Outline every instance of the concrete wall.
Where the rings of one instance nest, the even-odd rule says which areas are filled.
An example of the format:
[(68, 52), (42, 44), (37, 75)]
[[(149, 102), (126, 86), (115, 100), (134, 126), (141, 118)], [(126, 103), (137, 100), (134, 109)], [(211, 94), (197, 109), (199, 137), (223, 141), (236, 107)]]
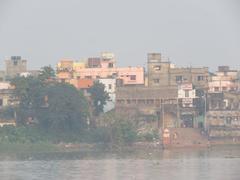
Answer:
[(6, 76), (9, 78), (11, 78), (18, 75), (23, 72), (27, 72), (27, 61), (20, 58), (22, 57), (18, 56), (12, 56), (11, 59), (5, 60), (6, 70)]
[(237, 82), (238, 76), (238, 72), (236, 71), (228, 71), (226, 72), (217, 72), (211, 77), (209, 82), (208, 84), (209, 88), (209, 92), (224, 92), (231, 91), (235, 90), (235, 92), (238, 88), (238, 80)]
[(208, 76), (208, 68), (204, 67), (196, 68), (178, 68), (172, 65), (171, 62), (162, 60), (160, 55), (151, 55), (151, 53), (148, 57), (148, 83), (149, 87), (153, 87), (172, 86), (176, 86), (180, 83), (191, 83), (195, 86), (199, 88), (207, 88)]
[(209, 132), (209, 136), (212, 137), (229, 137), (240, 136), (240, 111), (230, 111), (224, 110), (226, 111), (209, 111), (207, 114), (207, 128)]

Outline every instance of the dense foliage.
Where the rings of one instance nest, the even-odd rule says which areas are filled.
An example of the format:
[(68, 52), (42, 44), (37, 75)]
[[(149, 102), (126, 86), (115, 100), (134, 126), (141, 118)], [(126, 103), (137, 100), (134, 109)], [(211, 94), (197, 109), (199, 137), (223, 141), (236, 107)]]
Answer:
[(104, 84), (101, 83), (97, 81), (98, 82), (95, 82), (93, 86), (89, 89), (89, 93), (90, 92), (93, 103), (94, 110), (93, 112), (95, 116), (97, 116), (101, 113), (103, 112), (104, 106), (105, 104), (106, 106), (106, 101), (109, 100), (109, 96), (107, 92), (106, 93)]
[(88, 106), (87, 102), (85, 98), (77, 89), (72, 86), (68, 84), (53, 82), (46, 83), (43, 79), (31, 77), (16, 77), (11, 82), (15, 87), (14, 93), (16, 97), (19, 100), (19, 104), (16, 108), (17, 120), (18, 125), (24, 125), (28, 124), (30, 120), (36, 123), (47, 131), (49, 130), (59, 132), (80, 130), (81, 128), (85, 127), (88, 113)]
[(41, 68), (40, 73), (38, 77), (40, 80), (44, 81), (52, 79), (54, 79), (56, 75), (55, 76), (55, 72), (54, 69), (50, 66), (45, 66)]
[(17, 118), (17, 127), (7, 127), (0, 128), (0, 143), (36, 143), (49, 142), (53, 143), (70, 142), (106, 143), (116, 147), (120, 147), (123, 145), (130, 144), (134, 142), (138, 139), (136, 125), (130, 120), (124, 117), (118, 116), (114, 112), (103, 114), (103, 123), (96, 126), (89, 126), (88, 122), (95, 120), (102, 114), (104, 106), (109, 98), (109, 96), (105, 89), (104, 85), (96, 81), (93, 86), (89, 89), (90, 99), (88, 99), (84, 96), (83, 92), (78, 90), (72, 85), (64, 83), (60, 83), (55, 80), (55, 71), (49, 66), (47, 66), (42, 68), (38, 77), (34, 77), (30, 76), (26, 77), (17, 77), (11, 80), (11, 84), (15, 86), (14, 95), (19, 103), (4, 109), (1, 115), (10, 119)]
[(42, 100), (44, 100), (44, 97), (47, 97), (47, 100), (38, 106), (36, 114), (40, 125), (46, 129), (50, 129), (59, 132), (77, 131), (86, 126), (86, 121), (87, 115), (86, 108), (87, 104), (83, 96), (81, 97), (78, 91), (74, 87), (67, 84), (56, 83), (56, 84), (45, 87), (42, 93)]

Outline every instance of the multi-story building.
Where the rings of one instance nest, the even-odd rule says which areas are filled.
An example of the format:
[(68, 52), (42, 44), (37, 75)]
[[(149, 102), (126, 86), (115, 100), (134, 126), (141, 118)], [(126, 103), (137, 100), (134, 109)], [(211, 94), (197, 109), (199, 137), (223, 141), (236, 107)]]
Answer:
[(182, 107), (193, 107), (194, 103), (193, 104), (195, 98), (197, 98), (196, 95), (196, 91), (193, 87), (192, 84), (190, 84), (186, 83), (188, 84), (183, 84), (179, 85), (178, 90), (178, 99), (180, 100)]
[(12, 86), (11, 85), (9, 82), (1, 82), (0, 85), (0, 110), (5, 107), (12, 105), (13, 105), (14, 101), (13, 100), (13, 91), (14, 87)]
[(154, 87), (131, 87), (133, 86), (128, 87), (118, 87), (116, 91), (116, 112), (120, 114), (131, 116), (137, 116), (140, 120), (141, 116), (156, 116), (158, 121), (158, 127), (173, 127), (177, 126), (177, 108), (178, 100), (177, 96), (178, 92), (177, 88), (173, 87), (164, 87), (160, 88)]
[(235, 140), (233, 139), (240, 141), (240, 94), (237, 92), (224, 92), (218, 93), (214, 92), (208, 94), (208, 110), (206, 118), (206, 128), (208, 132), (210, 138), (229, 138)]
[(212, 93), (226, 92), (231, 91), (235, 91), (237, 90), (239, 85), (238, 76), (238, 71), (236, 70), (229, 70), (231, 69), (227, 66), (219, 66), (218, 69), (219, 70), (212, 75), (208, 84), (209, 88), (209, 92)]
[(116, 86), (144, 86), (145, 81), (144, 74), (144, 67), (116, 67), (116, 61), (115, 57), (113, 53), (103, 52), (100, 57), (92, 57), (82, 62), (77, 62), (69, 59), (61, 60), (57, 65), (57, 76), (59, 81), (69, 83), (73, 85), (77, 88), (86, 90), (91, 87), (96, 79), (100, 82), (105, 85), (105, 91), (109, 93), (110, 99), (104, 107), (104, 111), (109, 111), (115, 107), (116, 90)]
[(148, 85), (140, 88), (131, 87), (117, 88), (116, 97), (116, 108), (117, 112), (130, 113), (137, 113), (149, 115), (149, 114), (157, 116), (161, 125), (165, 127), (202, 127), (202, 119), (198, 118), (201, 116), (197, 106), (197, 99), (201, 99), (197, 95), (197, 90), (200, 89), (207, 90), (208, 83), (208, 68), (203, 67), (201, 68), (177, 68), (170, 62), (161, 57), (161, 53), (150, 53), (148, 56), (148, 68), (147, 77)]
[(160, 53), (149, 53), (148, 56), (148, 86), (151, 87), (177, 86), (180, 84), (184, 83), (188, 83), (193, 84), (194, 87), (202, 89), (206, 89), (208, 85), (208, 77), (209, 73), (207, 67), (203, 67), (197, 68), (187, 67), (181, 68), (177, 67), (169, 61), (162, 58)]
[(5, 61), (6, 67), (6, 71), (5, 73), (6, 79), (9, 79), (21, 74), (22, 73), (27, 72), (27, 60), (22, 59), (21, 56), (11, 56), (11, 58), (6, 60)]
[(101, 79), (107, 79), (112, 78), (116, 79), (121, 80), (123, 85), (144, 85), (144, 68), (142, 67), (116, 67), (116, 61), (113, 53), (102, 53), (101, 57), (99, 58), (89, 58), (85, 64), (83, 62), (80, 66), (80, 64), (72, 60), (63, 60), (58, 63), (57, 68), (57, 76), (60, 81), (65, 82), (69, 82), (73, 79), (90, 79), (94, 80)]

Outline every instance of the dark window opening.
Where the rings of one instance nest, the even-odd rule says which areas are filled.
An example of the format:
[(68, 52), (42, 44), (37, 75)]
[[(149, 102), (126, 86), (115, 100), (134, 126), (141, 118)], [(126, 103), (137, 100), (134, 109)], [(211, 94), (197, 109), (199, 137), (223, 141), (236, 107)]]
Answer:
[(16, 67), (18, 65), (18, 61), (16, 60), (14, 60), (13, 63)]
[(136, 80), (136, 75), (130, 75), (130, 80)]
[(183, 77), (181, 76), (176, 76), (176, 82), (180, 82), (183, 81)]
[(197, 80), (199, 81), (203, 81), (204, 80), (204, 76), (197, 76)]
[(85, 76), (86, 79), (92, 79), (92, 76)]
[(217, 92), (219, 91), (219, 87), (214, 87), (214, 91)]

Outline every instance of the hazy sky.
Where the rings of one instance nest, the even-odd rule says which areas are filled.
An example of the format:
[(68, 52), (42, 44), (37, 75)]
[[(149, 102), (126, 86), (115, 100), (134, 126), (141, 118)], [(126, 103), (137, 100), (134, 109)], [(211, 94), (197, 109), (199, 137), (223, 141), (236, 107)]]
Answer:
[(13, 55), (20, 55), (28, 60), (29, 68), (38, 68), (42, 66), (50, 64), (54, 66), (59, 59), (64, 58), (71, 58), (78, 59), (91, 56), (98, 56), (101, 51), (111, 51), (115, 53), (120, 66), (133, 66), (137, 65), (141, 66), (146, 65), (146, 57), (148, 52), (160, 52), (165, 56), (169, 57), (172, 62), (179, 66), (208, 66), (215, 70), (217, 65), (228, 65), (239, 69), (240, 65), (240, 0), (119, 0), (0, 0), (0, 68), (4, 68), (4, 58)]

